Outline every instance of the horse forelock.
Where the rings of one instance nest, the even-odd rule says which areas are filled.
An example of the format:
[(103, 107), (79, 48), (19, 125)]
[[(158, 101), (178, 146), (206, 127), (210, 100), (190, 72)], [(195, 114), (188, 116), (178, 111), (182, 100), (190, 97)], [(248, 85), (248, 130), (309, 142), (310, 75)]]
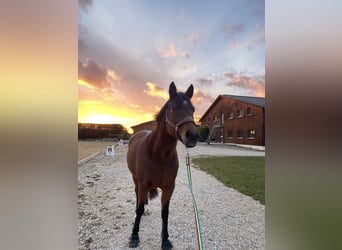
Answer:
[[(194, 107), (191, 102), (188, 96), (181, 92), (178, 92), (176, 96), (174, 98), (179, 105), (190, 105), (194, 111)], [(168, 100), (164, 105), (156, 116), (156, 120), (157, 122), (161, 121), (165, 114), (170, 104), (170, 101), (172, 100)]]
[(181, 105), (190, 105), (193, 110), (194, 110), (194, 106), (193, 106), (189, 97), (183, 93), (179, 93), (179, 97), (178, 101), (179, 101)]

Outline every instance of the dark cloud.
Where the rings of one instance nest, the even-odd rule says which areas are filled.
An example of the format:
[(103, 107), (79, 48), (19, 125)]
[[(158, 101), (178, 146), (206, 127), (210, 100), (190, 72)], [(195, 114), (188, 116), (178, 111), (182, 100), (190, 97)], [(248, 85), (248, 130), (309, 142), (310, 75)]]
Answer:
[[(89, 32), (87, 28), (79, 25), (79, 38), (83, 49), (79, 49), (78, 58), (79, 62), (86, 62), (87, 58), (91, 58), (94, 63), (90, 65), (93, 70), (87, 69), (84, 65), (80, 65), (79, 76), (84, 78), (93, 79), (82, 71), (91, 71), (86, 73), (93, 76), (90, 72), (98, 72), (96, 82), (100, 82), (95, 86), (107, 85), (109, 81), (104, 81), (105, 78), (104, 73), (108, 74), (107, 69), (113, 70), (118, 75), (120, 79), (113, 81), (111, 79), (111, 85), (114, 90), (120, 93), (120, 97), (124, 98), (125, 102), (133, 103), (145, 107), (146, 110), (150, 112), (155, 112), (155, 107), (163, 104), (162, 98), (152, 97), (149, 95), (142, 95), (146, 89), (146, 82), (152, 82), (158, 84), (159, 87), (167, 86), (173, 79), (167, 76), (161, 74), (148, 64), (135, 58), (134, 51), (124, 51), (114, 43), (103, 38), (94, 35)], [(94, 78), (92, 82), (95, 82)]]
[(212, 80), (207, 79), (203, 78), (199, 78), (195, 79), (196, 83), (202, 87), (205, 86), (210, 86), (212, 84)]
[[(84, 26), (80, 24), (78, 26), (78, 57), (79, 61), (85, 61), (87, 57), (88, 58), (94, 58), (93, 56), (89, 54), (89, 41), (92, 37), (92, 35), (85, 26)], [(97, 59), (96, 61), (98, 61)]]
[(265, 80), (264, 76), (248, 76), (234, 72), (228, 72), (230, 73), (225, 73), (224, 76), (228, 79), (227, 86), (237, 87), (251, 91), (254, 94), (258, 96), (263, 96), (265, 92)]
[(78, 62), (78, 78), (83, 80), (95, 87), (100, 88), (104, 88), (110, 86), (110, 82), (107, 79), (107, 69), (102, 68), (94, 61), (90, 59), (87, 59), (85, 63)]
[(80, 52), (84, 52), (86, 50), (86, 46), (84, 42), (80, 39), (78, 39), (78, 51)]
[(78, 0), (78, 6), (84, 10), (87, 11), (90, 6), (92, 5), (93, 1), (94, 0)]
[(243, 31), (244, 29), (244, 25), (242, 24), (225, 24), (223, 27), (224, 34), (224, 38), (229, 40), (233, 40), (234, 42), (235, 38), (236, 34), (237, 34)]

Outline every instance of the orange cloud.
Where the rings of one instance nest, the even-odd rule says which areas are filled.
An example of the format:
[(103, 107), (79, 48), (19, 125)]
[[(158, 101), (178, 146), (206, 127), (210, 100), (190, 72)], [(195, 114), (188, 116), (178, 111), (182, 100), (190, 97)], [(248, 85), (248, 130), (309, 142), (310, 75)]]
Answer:
[(168, 50), (164, 53), (163, 54), (164, 57), (175, 57), (177, 54), (177, 52), (175, 44), (172, 42), (169, 46)]
[(130, 104), (130, 107), (135, 108), (139, 108), (141, 106), (137, 104)]
[(148, 90), (144, 90), (144, 94), (145, 93), (151, 96), (155, 96), (163, 98), (164, 100), (168, 100), (169, 96), (167, 92), (162, 88), (158, 87), (156, 84), (149, 82), (147, 82), (146, 85), (148, 86)]
[(78, 79), (78, 85), (86, 87), (90, 89), (96, 89), (96, 87), (95, 87), (84, 80), (80, 79)]
[(161, 55), (165, 58), (175, 58), (177, 56), (187, 59), (189, 59), (189, 53), (182, 51), (184, 52), (179, 52), (176, 47), (174, 43), (175, 42), (171, 42), (171, 43), (166, 51), (161, 50), (159, 51)]
[(121, 79), (119, 75), (113, 70), (111, 69), (107, 69), (107, 76), (108, 78), (113, 80), (118, 81)]
[(201, 91), (197, 89), (194, 90), (194, 95), (192, 99), (193, 104), (196, 105), (197, 105), (203, 102), (207, 102), (210, 103), (214, 101), (214, 98), (213, 98), (205, 93), (206, 92)]
[(259, 76), (249, 77), (251, 76), (242, 75), (237, 73), (231, 72), (232, 73), (227, 73), (223, 75), (229, 80), (227, 84), (228, 86), (239, 87), (237, 88), (247, 89), (251, 91), (256, 95), (260, 97), (266, 96), (265, 95), (265, 83), (263, 77)]

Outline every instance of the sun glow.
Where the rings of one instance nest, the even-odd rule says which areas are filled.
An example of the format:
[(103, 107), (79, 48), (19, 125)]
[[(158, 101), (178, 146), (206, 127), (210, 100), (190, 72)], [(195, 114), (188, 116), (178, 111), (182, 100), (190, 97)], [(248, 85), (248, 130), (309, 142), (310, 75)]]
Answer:
[(114, 115), (104, 114), (94, 114), (92, 115), (86, 116), (82, 122), (83, 123), (87, 123), (106, 124), (122, 124), (129, 134), (131, 134), (134, 132), (132, 128), (130, 127), (133, 125), (129, 124), (129, 118), (128, 120), (123, 117), (118, 117)]
[[(149, 121), (154, 120), (154, 113), (144, 112), (142, 106), (135, 103), (125, 104), (123, 100), (110, 99), (106, 99), (104, 94), (97, 88), (93, 86), (84, 80), (78, 79), (78, 87), (85, 87), (79, 96), (78, 107), (78, 122), (81, 123), (108, 124), (121, 124), (127, 129), (128, 133), (133, 133), (132, 126)], [(163, 94), (165, 94), (162, 89), (151, 83), (150, 86), (151, 94), (159, 96), (163, 98)], [(109, 71), (110, 77), (114, 78), (116, 77), (115, 72)], [(96, 91), (96, 95), (92, 95), (93, 91)]]
[(104, 104), (100, 103), (93, 104), (85, 102), (79, 102), (78, 107), (78, 122), (81, 123), (109, 124), (122, 124), (126, 128), (129, 133), (134, 133), (130, 127), (138, 124), (152, 120), (153, 120), (155, 114), (149, 113), (137, 113), (136, 109), (128, 108), (126, 109), (122, 108), (118, 108)]

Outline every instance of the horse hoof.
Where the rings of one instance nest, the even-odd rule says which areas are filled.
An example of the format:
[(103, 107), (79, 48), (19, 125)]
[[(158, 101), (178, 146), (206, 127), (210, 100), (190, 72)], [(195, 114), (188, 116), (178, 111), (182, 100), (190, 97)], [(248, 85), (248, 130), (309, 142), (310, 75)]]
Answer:
[(132, 234), (130, 238), (129, 246), (130, 248), (134, 248), (138, 247), (140, 240), (138, 234)]
[(162, 250), (168, 250), (173, 248), (173, 246), (170, 240), (166, 240), (162, 242)]

